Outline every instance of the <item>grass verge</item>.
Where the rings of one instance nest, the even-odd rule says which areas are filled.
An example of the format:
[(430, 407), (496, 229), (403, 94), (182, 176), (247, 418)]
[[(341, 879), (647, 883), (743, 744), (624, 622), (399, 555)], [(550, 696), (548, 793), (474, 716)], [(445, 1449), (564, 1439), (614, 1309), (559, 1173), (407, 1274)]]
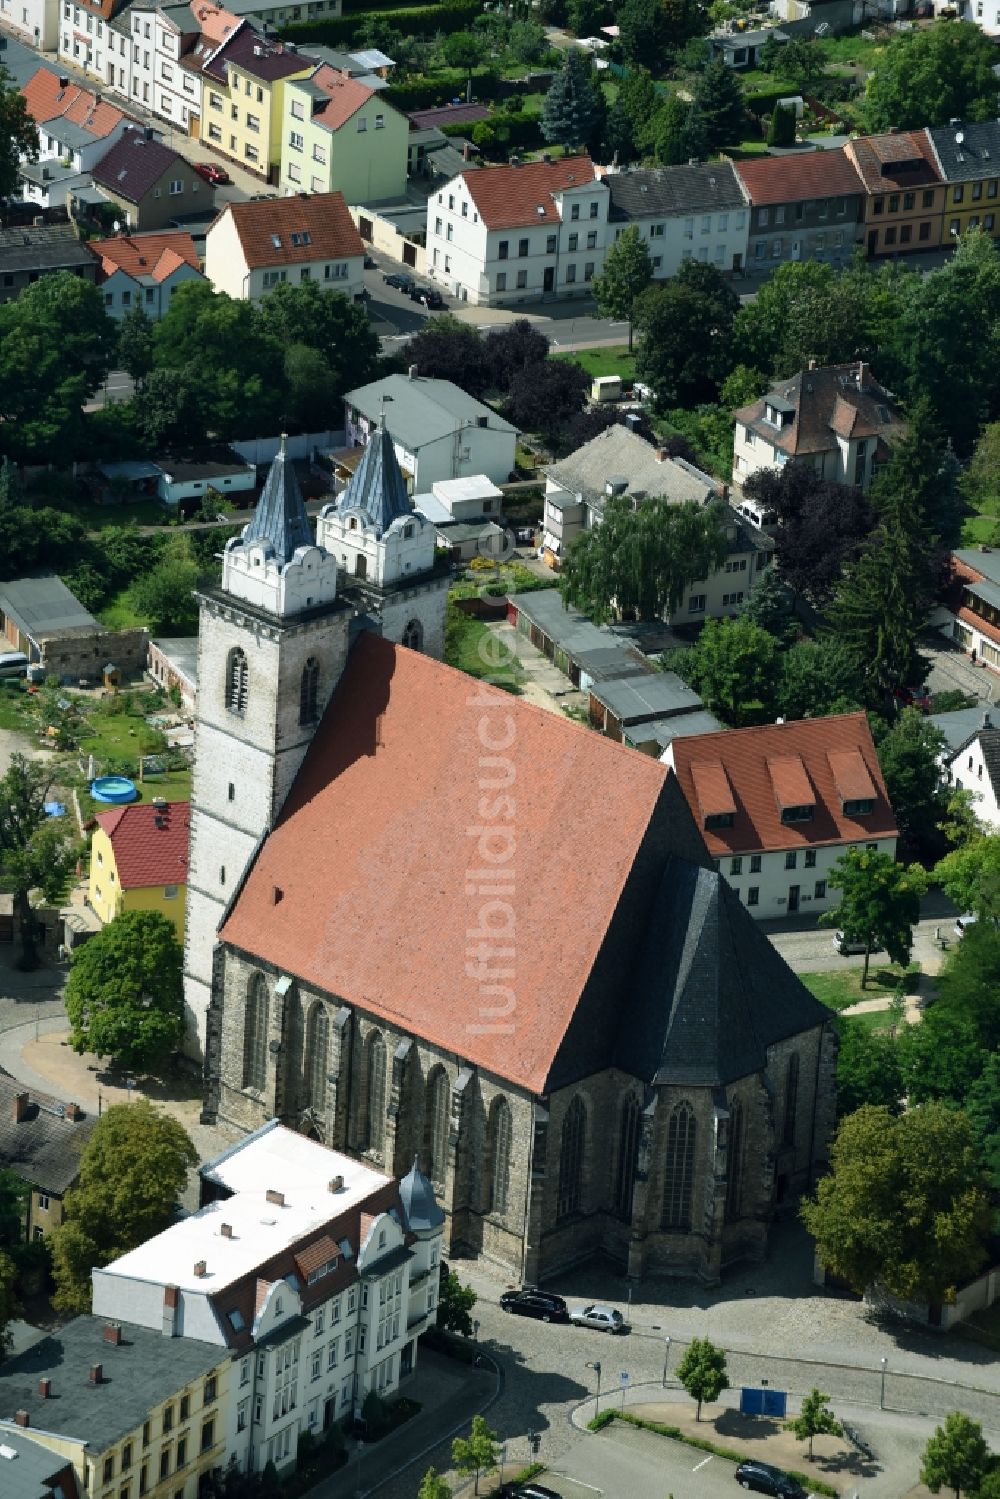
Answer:
[[(693, 1437), (676, 1427), (638, 1417), (630, 1413), (611, 1410), (605, 1410), (587, 1423), (590, 1430), (599, 1431), (614, 1421), (622, 1421), (637, 1428), (680, 1442), (737, 1464), (751, 1460), (745, 1453), (721, 1446), (706, 1439)], [(784, 1470), (793, 1478), (797, 1480), (810, 1492), (839, 1499), (838, 1490), (809, 1474), (794, 1470)]]
[[(862, 967), (799, 974), (800, 979), (816, 998), (833, 1010), (842, 1011), (864, 1000), (895, 996), (907, 991), (913, 979), (920, 971), (919, 965), (913, 964), (906, 970), (895, 967), (869, 969), (868, 988), (861, 989)], [(873, 1019), (884, 1022), (884, 1016), (876, 1012)]]
[(446, 626), (445, 645), (445, 659), (446, 663), (476, 678), (489, 680), (492, 685), (500, 687), (516, 695), (520, 695), (525, 672), (518, 658), (508, 652), (502, 642), (489, 628), (485, 622), (466, 614), (449, 604)]
[(636, 376), (634, 351), (630, 354), (627, 345), (578, 349), (553, 357), (571, 361), (580, 365), (594, 378), (611, 375), (618, 375), (625, 381), (634, 381)]

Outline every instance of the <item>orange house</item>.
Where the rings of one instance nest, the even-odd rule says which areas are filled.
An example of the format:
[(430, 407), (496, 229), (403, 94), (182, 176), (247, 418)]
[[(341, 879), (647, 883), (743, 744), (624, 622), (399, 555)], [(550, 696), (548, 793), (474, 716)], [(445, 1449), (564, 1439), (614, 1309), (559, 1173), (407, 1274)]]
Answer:
[(946, 191), (927, 130), (921, 130), (862, 137), (846, 142), (844, 149), (854, 164), (866, 190), (864, 241), (868, 258), (875, 258), (939, 246)]

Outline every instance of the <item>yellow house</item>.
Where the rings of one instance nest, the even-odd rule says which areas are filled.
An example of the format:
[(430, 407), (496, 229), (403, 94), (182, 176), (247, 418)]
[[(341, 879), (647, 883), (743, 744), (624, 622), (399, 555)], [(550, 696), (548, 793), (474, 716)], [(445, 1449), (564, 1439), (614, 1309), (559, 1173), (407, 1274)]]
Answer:
[(967, 229), (978, 227), (995, 240), (1000, 236), (1000, 122), (993, 120), (981, 122), (953, 122), (949, 125), (929, 128), (927, 132), (941, 174), (947, 184), (940, 243), (952, 246)]
[(183, 939), (190, 819), (188, 802), (153, 801), (148, 803), (136, 803), (97, 814), (92, 840), (88, 896), (90, 906), (105, 925), (123, 911), (157, 910), (173, 922), (179, 938)]
[(203, 139), (215, 147), (220, 153), (267, 180), (276, 179), (280, 163), (285, 81), (291, 78), (307, 76), (316, 66), (316, 60), (301, 54), (279, 42), (264, 38), (245, 21), (204, 68), (203, 101)]
[(225, 1467), (231, 1355), (218, 1345), (87, 1315), (81, 1316), (0, 1367), (0, 1439), (20, 1431), (73, 1466), (80, 1494), (89, 1499), (198, 1499), (202, 1477), (213, 1468)]

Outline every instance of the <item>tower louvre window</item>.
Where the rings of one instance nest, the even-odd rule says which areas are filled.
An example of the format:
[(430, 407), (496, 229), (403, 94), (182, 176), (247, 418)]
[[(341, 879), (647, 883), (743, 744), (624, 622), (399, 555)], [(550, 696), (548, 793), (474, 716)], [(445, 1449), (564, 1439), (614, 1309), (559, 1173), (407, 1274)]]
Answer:
[(246, 656), (243, 650), (238, 647), (230, 651), (227, 664), (226, 689), (226, 704), (230, 712), (243, 716), (246, 712), (248, 692), (248, 665)]
[(316, 722), (318, 715), (319, 662), (311, 656), (305, 663), (300, 682), (300, 699), (299, 720), (301, 726)]

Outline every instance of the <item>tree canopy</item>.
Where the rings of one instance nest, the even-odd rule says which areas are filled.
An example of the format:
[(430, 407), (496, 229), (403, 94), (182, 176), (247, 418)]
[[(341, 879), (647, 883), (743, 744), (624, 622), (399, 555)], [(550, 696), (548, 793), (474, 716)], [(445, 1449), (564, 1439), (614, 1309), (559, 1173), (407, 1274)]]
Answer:
[(571, 360), (546, 359), (521, 368), (511, 378), (504, 407), (505, 414), (510, 421), (523, 430), (539, 433), (548, 438), (555, 436), (565, 423), (581, 411), (591, 386), (590, 376), (582, 366)]
[(708, 709), (730, 726), (741, 727), (760, 720), (767, 712), (772, 698), (779, 644), (775, 637), (751, 618), (743, 616), (707, 620), (695, 644), (690, 648), (664, 654), (663, 665), (675, 671), (699, 693)]
[(721, 1393), (729, 1388), (725, 1352), (711, 1343), (708, 1338), (693, 1338), (689, 1344), (676, 1369), (677, 1378), (690, 1397), (697, 1402), (696, 1420), (700, 1420), (702, 1404), (715, 1402)]
[(62, 898), (68, 878), (76, 860), (78, 848), (61, 824), (66, 820), (47, 817), (45, 806), (56, 768), (52, 763), (40, 763), (15, 752), (5, 775), (0, 778), (0, 873), (13, 895), (21, 943), (20, 967), (25, 970), (37, 967), (38, 961), (35, 922), (30, 903), (31, 892), (38, 890), (46, 900), (54, 902)]
[(775, 535), (776, 555), (784, 581), (818, 605), (828, 602), (841, 579), (846, 565), (856, 559), (876, 523), (876, 512), (862, 490), (822, 478), (807, 460), (794, 460), (777, 469), (760, 469), (748, 476), (743, 486), (745, 494), (764, 512), (774, 512), (780, 523)]
[(12, 78), (6, 67), (0, 65), (0, 198), (16, 197), (19, 180), (19, 168), (22, 160), (36, 161), (38, 156), (38, 130), (27, 106), (27, 100)]
[(830, 1408), (830, 1396), (822, 1392), (815, 1386), (810, 1393), (802, 1399), (799, 1416), (786, 1423), (797, 1438), (808, 1441), (808, 1455), (810, 1462), (813, 1457), (813, 1444), (815, 1436), (824, 1434), (836, 1436), (842, 1435), (842, 1428), (835, 1418)]
[(949, 852), (935, 867), (934, 875), (948, 896), (962, 912), (973, 912), (984, 922), (1000, 923), (1000, 835), (990, 833), (977, 836)]
[(576, 47), (570, 47), (565, 53), (562, 69), (555, 75), (544, 98), (541, 117), (541, 131), (545, 141), (572, 149), (599, 145), (605, 121), (604, 97), (588, 54)]
[(895, 1116), (901, 1112), (906, 1086), (900, 1050), (895, 1038), (888, 1031), (870, 1028), (859, 1018), (841, 1015), (836, 1023), (840, 1041), (837, 1060), (837, 1110), (839, 1118), (849, 1114), (867, 1104), (882, 1106)]
[(821, 921), (844, 931), (847, 936), (866, 943), (861, 987), (866, 988), (871, 950), (883, 946), (893, 961), (904, 965), (909, 962), (914, 927), (919, 919), (921, 897), (927, 889), (927, 877), (919, 865), (907, 867), (897, 863), (893, 855), (861, 847), (847, 849), (835, 863), (828, 877), (829, 886), (842, 892), (837, 905), (822, 915)]
[(948, 807), (948, 789), (942, 782), (937, 762), (944, 744), (943, 736), (930, 720), (913, 707), (905, 707), (891, 726), (877, 734), (878, 755), (889, 799), (892, 804), (904, 849), (914, 853), (933, 855), (940, 852), (944, 841), (940, 828)]
[(651, 385), (659, 405), (694, 405), (715, 397), (720, 382), (728, 371), (728, 340), (739, 305), (738, 296), (716, 268), (690, 259), (683, 261), (676, 275), (663, 283), (648, 288), (634, 303), (633, 320), (642, 340), (636, 357), (637, 376)]
[(74, 1050), (109, 1058), (129, 1068), (142, 1069), (178, 1046), (185, 1030), (182, 983), (183, 949), (172, 923), (159, 912), (138, 910), (119, 913), (74, 954), (65, 996), (66, 1010), (72, 1026), (71, 1040)]
[(452, 1461), (459, 1472), (465, 1474), (475, 1473), (475, 1493), (478, 1494), (479, 1477), (482, 1472), (490, 1473), (497, 1465), (497, 1433), (490, 1429), (483, 1415), (475, 1415), (473, 1419), (468, 1437), (455, 1437), (452, 1443)]
[(996, 81), (992, 71), (996, 59), (992, 41), (973, 20), (918, 28), (895, 36), (883, 47), (867, 80), (864, 114), (869, 129), (874, 132), (945, 125), (954, 120), (984, 121), (996, 115)]
[(636, 225), (629, 225), (606, 253), (603, 272), (593, 280), (593, 293), (596, 307), (601, 316), (627, 322), (629, 333), (629, 352), (633, 346), (633, 314), (636, 301), (652, 280), (653, 269), (648, 247)]
[(882, 521), (849, 565), (835, 593), (828, 617), (831, 636), (838, 641), (857, 673), (866, 705), (891, 715), (897, 690), (920, 684), (925, 670), (916, 645), (929, 602), (926, 591), (926, 558), (917, 538), (901, 516), (891, 516)]
[(943, 1426), (938, 1426), (924, 1448), (920, 1473), (921, 1480), (935, 1495), (943, 1487), (954, 1489), (955, 1499), (960, 1499), (963, 1492), (976, 1492), (994, 1464), (979, 1423), (962, 1412), (951, 1412), (946, 1417)]

